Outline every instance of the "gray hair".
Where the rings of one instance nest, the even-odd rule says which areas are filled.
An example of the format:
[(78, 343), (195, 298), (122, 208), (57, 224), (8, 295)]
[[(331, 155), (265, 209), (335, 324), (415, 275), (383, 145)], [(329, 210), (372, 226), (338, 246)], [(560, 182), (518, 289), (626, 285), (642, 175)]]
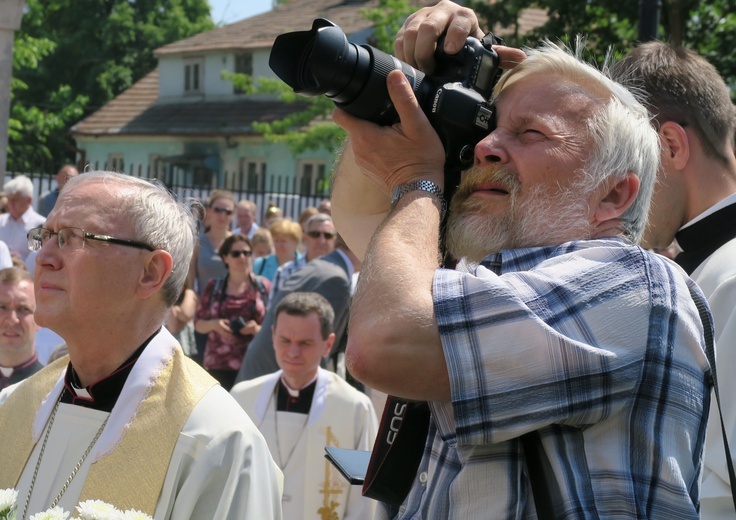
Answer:
[(636, 199), (620, 217), (624, 234), (635, 242), (640, 239), (645, 227), (652, 194), (660, 159), (660, 140), (650, 121), (650, 114), (634, 93), (609, 77), (608, 57), (601, 71), (583, 60), (581, 56), (585, 46), (582, 39), (578, 38), (574, 51), (545, 40), (540, 48), (527, 50), (528, 57), (502, 77), (496, 86), (494, 95), (498, 95), (510, 82), (530, 74), (552, 73), (569, 79), (584, 86), (591, 85), (593, 91), (603, 91), (607, 99), (603, 99), (598, 110), (586, 122), (594, 143), (594, 148), (588, 161), (581, 172), (580, 189), (588, 193), (603, 182), (621, 180), (630, 172), (639, 177), (640, 187)]
[(177, 202), (170, 192), (157, 180), (150, 181), (119, 173), (103, 171), (93, 171), (68, 179), (67, 188), (83, 183), (97, 181), (102, 183), (112, 190), (118, 198), (115, 209), (134, 224), (135, 239), (167, 252), (172, 256), (173, 262), (172, 272), (164, 283), (162, 291), (167, 307), (174, 305), (186, 280), (190, 262), (196, 243), (196, 219), (190, 207), (183, 203)]
[(328, 214), (322, 213), (317, 213), (308, 219), (305, 224), (305, 229), (309, 230), (312, 224), (315, 223), (329, 222), (332, 223), (333, 221), (332, 217)]
[(30, 178), (24, 175), (20, 175), (5, 183), (4, 188), (6, 195), (16, 194), (20, 194), (26, 197), (32, 197), (34, 188), (33, 183)]

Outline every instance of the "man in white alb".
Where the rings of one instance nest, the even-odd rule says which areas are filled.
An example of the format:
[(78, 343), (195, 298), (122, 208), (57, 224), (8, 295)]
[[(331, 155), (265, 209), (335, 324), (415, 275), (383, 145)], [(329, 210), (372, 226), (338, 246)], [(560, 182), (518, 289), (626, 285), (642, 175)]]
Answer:
[(230, 392), (255, 422), (265, 437), (277, 463), (285, 474), (283, 509), (285, 520), (367, 519), (372, 517), (375, 502), (362, 496), (360, 487), (350, 486), (324, 457), (326, 445), (352, 449), (371, 450), (377, 429), (375, 413), (370, 399), (333, 373), (320, 368), (320, 360), (329, 353), (335, 338), (332, 328), (334, 313), (328, 301), (318, 293), (294, 292), (283, 298), (276, 308), (273, 330), (273, 346), (280, 371), (237, 384)]
[(29, 378), (0, 392), (0, 488), (14, 487), (18, 492), (18, 520), (22, 520), (56, 505), (71, 513), (84, 500), (102, 500), (122, 510), (137, 509), (159, 520), (211, 519), (215, 520), (280, 519), (281, 476), (261, 435), (239, 405), (204, 371), (184, 355), (175, 339), (161, 326), (170, 306), (175, 302), (183, 284), (195, 242), (195, 221), (189, 208), (176, 202), (164, 187), (136, 178), (108, 172), (89, 172), (69, 180), (44, 226), (30, 230), (27, 245), (38, 252), (35, 272), (36, 322), (57, 332), (64, 340), (70, 353)]

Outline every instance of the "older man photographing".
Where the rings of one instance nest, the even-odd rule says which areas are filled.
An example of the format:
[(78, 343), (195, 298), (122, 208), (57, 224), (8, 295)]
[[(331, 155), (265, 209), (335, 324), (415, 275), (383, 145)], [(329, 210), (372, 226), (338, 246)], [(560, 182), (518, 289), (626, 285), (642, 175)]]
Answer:
[(81, 500), (103, 500), (120, 509), (138, 509), (158, 519), (215, 518), (219, 519), (280, 518), (280, 474), (261, 435), (236, 402), (214, 380), (184, 356), (178, 344), (162, 326), (167, 310), (175, 301), (186, 276), (195, 241), (195, 222), (189, 209), (177, 203), (163, 187), (112, 172), (87, 173), (69, 181), (44, 226), (28, 233), (29, 248), (37, 250), (35, 277), (37, 322), (64, 337), (70, 355), (0, 394), (0, 488), (15, 487), (19, 493), (19, 520), (58, 505), (71, 512)]
[[(701, 320), (690, 294), (698, 291), (680, 268), (634, 245), (644, 227), (659, 157), (659, 144), (645, 108), (623, 87), (554, 44), (545, 44), (504, 75), (494, 91), (496, 128), (476, 145), (474, 168), (464, 172), (450, 208), (447, 241), (451, 253), (462, 260), (457, 271), (437, 267), (444, 184), (442, 147), (401, 72), (388, 75), (388, 90), (402, 123), (382, 128), (337, 110), (333, 118), (349, 132), (351, 140), (338, 172), (332, 198), (335, 226), (354, 250), (366, 256), (351, 311), (347, 363), (354, 375), (370, 386), (397, 396), (430, 402), (430, 434), (411, 490), (400, 508), (384, 507), (386, 518), (530, 518), (543, 513), (556, 518), (697, 518), (703, 442), (710, 387)], [(467, 23), (469, 10), (454, 18), (443, 11), (444, 2), (427, 16), (430, 21), (418, 32), (413, 16), (407, 22), (412, 41), (427, 43), (450, 26), (447, 40), (480, 32)], [(414, 62), (417, 53), (406, 47), (406, 30), (397, 57)], [(536, 502), (540, 479), (550, 499), (546, 504)], [(548, 468), (543, 475), (532, 466)]]

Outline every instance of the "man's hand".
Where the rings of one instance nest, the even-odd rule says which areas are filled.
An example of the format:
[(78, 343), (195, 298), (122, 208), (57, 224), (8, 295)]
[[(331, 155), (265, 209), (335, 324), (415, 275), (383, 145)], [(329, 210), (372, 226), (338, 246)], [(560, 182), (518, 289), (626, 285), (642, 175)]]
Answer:
[[(468, 36), (480, 39), (486, 34), (479, 26), (478, 18), (472, 10), (461, 6), (449, 0), (443, 0), (434, 6), (423, 8), (409, 16), (397, 34), (394, 45), (396, 57), (430, 75), (435, 71), (434, 55), (438, 39), (446, 33), (444, 51), (448, 54), (455, 54), (463, 47)], [(512, 68), (526, 57), (524, 52), (519, 49), (496, 45), (492, 47), (499, 55), (501, 69)]]
[(349, 134), (355, 161), (358, 167), (388, 194), (398, 185), (421, 179), (432, 180), (442, 188), (445, 155), (442, 143), (418, 103), (408, 81), (401, 71), (394, 70), (387, 77), (388, 92), (400, 118), (400, 122), (392, 126), (382, 126), (354, 117), (339, 109), (334, 110), (333, 121), (343, 127)]

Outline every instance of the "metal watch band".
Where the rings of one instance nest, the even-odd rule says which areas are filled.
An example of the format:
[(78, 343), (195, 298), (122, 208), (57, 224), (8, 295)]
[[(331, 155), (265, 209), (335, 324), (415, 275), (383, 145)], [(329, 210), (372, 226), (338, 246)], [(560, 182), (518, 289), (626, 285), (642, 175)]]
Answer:
[(418, 180), (397, 186), (394, 191), (393, 194), (390, 207), (393, 208), (401, 198), (401, 197), (410, 192), (418, 190), (427, 192), (436, 196), (440, 202), (441, 210), (440, 218), (442, 219), (445, 213), (447, 204), (444, 198), (443, 192), (437, 184), (431, 181), (425, 180)]

